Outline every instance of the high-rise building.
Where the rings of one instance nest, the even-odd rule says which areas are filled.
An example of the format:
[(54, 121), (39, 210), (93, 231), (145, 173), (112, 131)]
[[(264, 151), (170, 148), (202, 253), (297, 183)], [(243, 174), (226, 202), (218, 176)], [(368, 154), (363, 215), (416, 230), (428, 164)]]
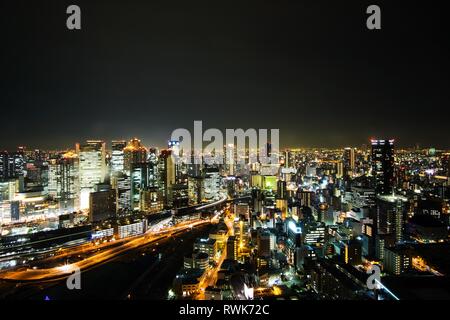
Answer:
[(205, 175), (203, 180), (204, 186), (204, 196), (207, 201), (216, 200), (218, 200), (219, 194), (219, 192), (221, 188), (221, 181), (222, 181), (221, 177), (217, 168), (207, 168), (205, 171)]
[(304, 229), (303, 242), (306, 244), (313, 246), (323, 246), (325, 239), (325, 223), (321, 222), (309, 221), (308, 222), (304, 222)]
[(0, 179), (5, 179), (12, 178), (20, 176), (24, 176), (25, 172), (26, 159), (25, 158), (25, 151), (24, 147), (18, 147), (17, 151), (13, 153), (9, 153), (5, 151), (0, 152)]
[(287, 199), (287, 189), (286, 191), (287, 186), (286, 181), (280, 180), (278, 180), (277, 183), (277, 193), (276, 195), (277, 199)]
[(386, 248), (385, 249), (383, 264), (384, 270), (389, 273), (397, 276), (406, 271), (410, 270), (412, 267), (412, 257), (415, 255), (412, 249), (404, 245), (399, 245), (394, 247)]
[(0, 179), (6, 179), (10, 177), (9, 156), (8, 152), (6, 151), (1, 151), (0, 154)]
[(205, 238), (197, 238), (194, 243), (194, 250), (198, 250), (199, 252), (203, 252), (208, 254), (210, 261), (213, 262), (215, 257), (216, 257), (217, 251), (217, 242), (215, 239)]
[(26, 162), (25, 151), (25, 147), (18, 147), (16, 152), (13, 154), (13, 158), (14, 174), (15, 177), (22, 176), (25, 174), (25, 166)]
[(342, 178), (344, 175), (344, 167), (343, 162), (337, 162), (336, 165), (336, 177), (338, 178)]
[(271, 255), (271, 236), (269, 231), (261, 229), (259, 229), (257, 233), (257, 239), (258, 257), (265, 258), (269, 258)]
[(146, 213), (157, 213), (163, 210), (164, 203), (161, 192), (158, 188), (154, 187), (149, 187), (142, 190), (141, 189), (140, 196), (140, 210)]
[(234, 236), (230, 236), (227, 241), (226, 254), (227, 259), (233, 260), (237, 260), (238, 258), (238, 241), (236, 237)]
[(124, 150), (126, 146), (126, 141), (124, 140), (113, 140), (112, 142), (111, 163), (110, 161), (111, 169), (111, 173), (113, 174), (124, 171)]
[(371, 140), (372, 146), (372, 174), (375, 180), (376, 192), (380, 194), (390, 194), (393, 192), (394, 184), (394, 140), (376, 140)]
[(126, 173), (130, 172), (132, 170), (132, 166), (135, 165), (145, 163), (147, 162), (147, 149), (141, 144), (141, 140), (137, 139), (138, 138), (133, 138), (128, 142), (127, 146), (123, 149), (124, 155), (124, 169)]
[(172, 206), (172, 187), (175, 183), (175, 164), (173, 156), (171, 150), (162, 150), (159, 157), (158, 166), (158, 171), (160, 180), (159, 182), (159, 186), (164, 198), (165, 206)]
[(113, 176), (111, 180), (112, 187), (115, 191), (116, 197), (116, 212), (126, 212), (131, 210), (131, 177), (123, 173), (119, 173), (117, 176)]
[(407, 198), (397, 195), (381, 195), (377, 197), (376, 203), (377, 205), (376, 222), (376, 228), (377, 234), (383, 234), (392, 235), (396, 243), (400, 243), (403, 239), (405, 215), (405, 207), (404, 203), (407, 202)]
[(362, 258), (362, 242), (358, 240), (354, 239), (344, 243), (344, 262), (348, 264), (357, 265), (361, 264)]
[(194, 205), (199, 204), (202, 202), (204, 195), (204, 187), (203, 178), (201, 177), (188, 177), (188, 189), (189, 205)]
[(157, 151), (155, 148), (150, 148), (149, 150), (147, 164), (148, 162), (148, 186), (157, 188), (159, 185), (158, 161), (158, 156)]
[(210, 259), (209, 255), (207, 253), (198, 251), (199, 250), (194, 250), (194, 252), (189, 254), (185, 255), (184, 260), (184, 264), (183, 264), (185, 269), (197, 269), (204, 270), (208, 267)]
[(343, 159), (344, 167), (344, 175), (352, 177), (355, 171), (355, 148), (348, 147), (344, 149), (344, 155)]
[(252, 198), (253, 207), (253, 211), (256, 213), (260, 213), (262, 212), (263, 204), (263, 194), (259, 188), (253, 188), (251, 192)]
[(149, 167), (147, 163), (139, 163), (135, 164), (132, 164), (131, 169), (131, 206), (132, 210), (139, 210), (141, 201), (140, 196), (141, 198), (141, 191), (148, 187), (148, 167)]
[(111, 185), (101, 184), (97, 184), (93, 192), (90, 193), (89, 218), (90, 222), (96, 222), (101, 221), (114, 216), (116, 212), (116, 201), (115, 197), (116, 195), (115, 190), (111, 189)]
[(299, 189), (297, 192), (297, 196), (301, 202), (301, 205), (304, 206), (310, 207), (312, 206), (312, 202), (315, 194), (313, 191), (303, 190)]
[(188, 186), (187, 184), (183, 184), (177, 183), (172, 186), (172, 203), (173, 207), (178, 208), (187, 207), (189, 204), (189, 193)]
[(95, 185), (104, 181), (106, 173), (106, 153), (105, 142), (98, 140), (88, 140), (84, 145), (77, 144), (76, 146), (77, 154), (79, 155), (80, 183), (80, 205), (81, 209), (85, 209), (89, 208), (89, 193), (93, 191)]
[(18, 207), (14, 216), (14, 209), (18, 204), (18, 202), (14, 201), (14, 197), (16, 189), (16, 180), (12, 179), (4, 180), (0, 179), (0, 224), (7, 224), (11, 222), (19, 219)]
[(80, 205), (80, 192), (79, 169), (79, 160), (78, 155), (72, 152), (67, 152), (58, 159), (50, 159), (48, 165), (49, 169), (48, 174), (48, 190), (49, 196), (58, 201), (60, 208), (69, 211), (74, 210), (78, 210)]

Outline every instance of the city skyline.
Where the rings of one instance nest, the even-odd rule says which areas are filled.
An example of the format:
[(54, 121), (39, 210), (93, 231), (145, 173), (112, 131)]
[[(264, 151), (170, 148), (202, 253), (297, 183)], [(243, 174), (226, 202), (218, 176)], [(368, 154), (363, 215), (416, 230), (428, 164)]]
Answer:
[[(447, 12), (437, 3), (412, 4), (407, 0), (286, 1), (136, 0), (13, 0), (1, 4), (0, 151), (0, 302), (52, 301), (94, 302), (96, 311), (120, 310), (120, 303), (104, 308), (100, 301), (144, 301), (141, 316), (154, 308), (181, 317), (250, 316), (281, 319), (303, 314), (302, 305), (319, 316), (357, 314), (351, 303), (343, 309), (330, 301), (357, 301), (367, 311), (376, 304), (381, 318), (388, 314), (380, 306), (404, 306), (398, 301), (450, 299), (450, 130), (448, 114), (450, 61)], [(125, 302), (125, 318), (138, 308)], [(279, 310), (289, 310), (289, 317), (281, 317)]]
[[(303, 146), (299, 145), (295, 146), (281, 146), (280, 151), (304, 149), (306, 150), (310, 149), (325, 150), (342, 150), (349, 147), (359, 149), (369, 149), (371, 140), (376, 139), (372, 137), (365, 142), (359, 145), (343, 145), (331, 147), (321, 146)], [(67, 144), (59, 148), (54, 146), (47, 148), (43, 148), (38, 145), (34, 146), (34, 145), (21, 144), (11, 148), (2, 148), (0, 145), (0, 151), (13, 152), (17, 151), (18, 148), (25, 148), (26, 151), (40, 150), (53, 152), (74, 151), (76, 144), (81, 143), (77, 141), (71, 145)], [(421, 150), (425, 150), (432, 149), (438, 151), (447, 152), (450, 148), (438, 148), (433, 145), (427, 146), (419, 145), (419, 144), (408, 146), (398, 146), (396, 143), (396, 151)], [(94, 138), (82, 140), (81, 141), (97, 140), (104, 141), (106, 144), (108, 151), (112, 151), (112, 141), (122, 140), (127, 142), (136, 138), (135, 136), (131, 136), (128, 138), (118, 138), (110, 140)], [(143, 142), (143, 146), (148, 149), (153, 148), (157, 148), (162, 150), (168, 148), (167, 142), (171, 140), (167, 140), (165, 146), (164, 144), (156, 145)], [(378, 139), (391, 139), (384, 137), (375, 137)]]

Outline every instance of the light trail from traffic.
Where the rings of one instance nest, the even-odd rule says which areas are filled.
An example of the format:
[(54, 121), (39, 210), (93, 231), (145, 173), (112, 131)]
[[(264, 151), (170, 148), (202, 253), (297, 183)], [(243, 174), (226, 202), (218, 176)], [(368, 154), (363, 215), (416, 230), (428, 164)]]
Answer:
[[(119, 246), (99, 251), (80, 261), (72, 263), (44, 269), (31, 269), (7, 271), (1, 274), (0, 275), (0, 279), (12, 281), (42, 281), (57, 280), (69, 276), (75, 269), (85, 270), (105, 262), (109, 261), (123, 253), (136, 248), (170, 237), (178, 232), (188, 230), (193, 228), (210, 222), (210, 220), (197, 220), (183, 223), (152, 234), (147, 233), (133, 238), (121, 239), (125, 242)], [(74, 251), (67, 254), (73, 255)], [(82, 251), (84, 248), (78, 249)]]

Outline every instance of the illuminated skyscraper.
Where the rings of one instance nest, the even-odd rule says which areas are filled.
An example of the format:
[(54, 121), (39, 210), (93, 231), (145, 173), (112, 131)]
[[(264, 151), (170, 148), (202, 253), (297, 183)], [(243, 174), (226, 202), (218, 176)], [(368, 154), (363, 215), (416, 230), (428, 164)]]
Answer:
[(16, 176), (23, 175), (24, 175), (25, 171), (26, 158), (25, 151), (25, 147), (21, 146), (19, 146), (14, 156), (14, 164), (15, 172)]
[(10, 170), (9, 161), (10, 157), (8, 152), (6, 151), (1, 151), (0, 154), (0, 179), (6, 179), (10, 177)]
[(16, 189), (16, 182), (14, 179), (4, 180), (0, 179), (0, 224), (7, 224), (14, 220), (18, 220), (18, 213), (16, 219), (14, 219), (13, 209), (17, 204), (14, 200), (13, 202)]
[(148, 187), (148, 169), (149, 167), (147, 163), (140, 163), (138, 164), (133, 164), (131, 171), (131, 206), (132, 210), (140, 210), (141, 195), (141, 191)]
[(89, 208), (89, 193), (93, 191), (95, 185), (104, 181), (106, 173), (106, 153), (105, 144), (103, 141), (95, 140), (89, 140), (83, 145), (76, 144), (77, 153), (79, 156), (80, 180), (80, 205), (81, 209), (85, 209)]
[(119, 172), (123, 172), (124, 168), (124, 150), (126, 146), (126, 141), (122, 140), (116, 140), (112, 142), (111, 164), (111, 173), (114, 174)]
[(233, 260), (237, 260), (238, 258), (238, 239), (234, 236), (230, 236), (227, 241), (226, 248), (226, 255), (227, 259)]
[(148, 187), (154, 188), (158, 188), (159, 184), (158, 160), (157, 150), (154, 148), (150, 148), (149, 150), (147, 164), (148, 162)]
[(49, 168), (48, 191), (50, 196), (59, 203), (61, 209), (69, 210), (78, 210), (80, 205), (79, 201), (80, 199), (79, 165), (79, 160), (77, 155), (72, 152), (67, 152), (59, 159), (51, 159), (49, 162)]
[(355, 169), (355, 148), (352, 148), (348, 147), (344, 149), (344, 155), (343, 159), (344, 165), (344, 175), (347, 176), (353, 176)]
[(171, 206), (172, 202), (172, 187), (175, 183), (175, 164), (173, 156), (171, 150), (162, 150), (159, 157), (158, 166), (158, 171), (160, 180), (159, 181), (159, 187), (162, 192), (166, 206)]
[(118, 173), (118, 176), (112, 176), (111, 181), (112, 187), (116, 193), (116, 212), (125, 212), (131, 209), (131, 177), (123, 173)]
[(204, 196), (207, 201), (218, 200), (219, 196), (219, 192), (221, 188), (221, 182), (222, 180), (218, 169), (213, 167), (210, 167), (205, 169), (205, 175), (203, 180), (204, 188), (203, 186), (204, 192)]
[(337, 162), (336, 165), (336, 177), (338, 178), (342, 178), (344, 174), (344, 167), (343, 162)]
[(20, 176), (24, 176), (25, 172), (25, 166), (26, 162), (25, 155), (25, 151), (24, 147), (18, 147), (17, 151), (13, 153), (9, 153), (5, 151), (0, 152), (0, 178), (6, 179), (8, 178), (12, 178)]
[(393, 192), (394, 180), (394, 140), (371, 140), (372, 146), (372, 175), (374, 175), (376, 192), (380, 194), (390, 194)]
[(141, 144), (141, 140), (137, 139), (138, 138), (134, 138), (129, 141), (127, 145), (124, 149), (124, 169), (127, 174), (132, 170), (132, 165), (146, 163), (147, 159), (147, 149)]
[(376, 220), (376, 230), (378, 234), (392, 235), (393, 240), (397, 243), (403, 240), (404, 227), (405, 215), (405, 203), (407, 202), (407, 198), (397, 195), (379, 195), (376, 201), (377, 205)]
[(147, 213), (157, 213), (163, 210), (164, 202), (162, 196), (162, 195), (159, 189), (154, 187), (150, 187), (140, 191), (140, 210)]

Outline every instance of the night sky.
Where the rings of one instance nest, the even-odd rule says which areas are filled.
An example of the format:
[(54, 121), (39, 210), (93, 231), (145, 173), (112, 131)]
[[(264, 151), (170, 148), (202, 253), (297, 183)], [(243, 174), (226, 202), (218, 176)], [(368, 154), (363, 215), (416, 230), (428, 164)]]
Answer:
[[(13, 149), (19, 144), (33, 148), (65, 148), (89, 138), (113, 139), (139, 136), (146, 145), (163, 146), (173, 130), (181, 127), (193, 130), (193, 120), (203, 120), (204, 128), (279, 128), (281, 146), (340, 147), (367, 143), (370, 136), (396, 138), (398, 145), (450, 148), (449, 103), (449, 51), (448, 12), (443, 8), (444, 1), (423, 2), (419, 5), (412, 1), (325, 1), (321, 0), (273, 1), (117, 0), (26, 1), (16, 0), (1, 2), (1, 82), (0, 113), (1, 129), (0, 148)], [(66, 27), (66, 7), (71, 4), (80, 5), (82, 12), (82, 31), (69, 31)], [(382, 30), (371, 31), (366, 28), (366, 7), (372, 3), (380, 5), (382, 12)]]

